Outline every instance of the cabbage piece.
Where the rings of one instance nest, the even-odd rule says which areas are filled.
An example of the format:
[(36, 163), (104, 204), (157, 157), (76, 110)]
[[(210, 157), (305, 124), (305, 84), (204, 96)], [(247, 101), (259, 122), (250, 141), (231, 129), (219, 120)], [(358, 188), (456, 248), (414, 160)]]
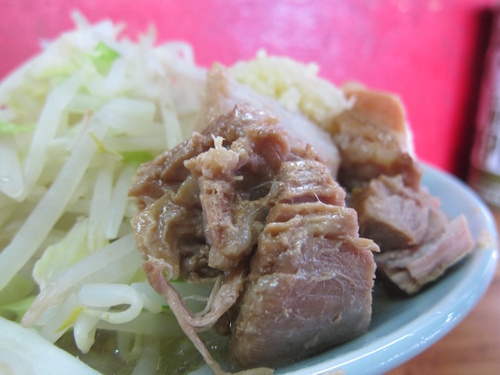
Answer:
[(15, 276), (4, 289), (0, 291), (0, 316), (12, 320), (19, 321), (31, 305), (34, 299), (34, 296), (30, 295), (34, 289), (34, 283), (30, 280), (20, 274), (16, 274)]
[(20, 125), (13, 123), (10, 122), (0, 121), (0, 136), (8, 134), (12, 134), (21, 133), (34, 130), (34, 126), (32, 125)]
[(36, 263), (33, 270), (33, 277), (42, 289), (49, 283), (55, 279), (60, 273), (88, 255), (87, 238), (88, 220), (84, 219), (76, 222), (75, 224), (65, 237), (59, 242), (47, 248), (40, 259)]
[(108, 73), (115, 60), (121, 55), (116, 51), (101, 41), (94, 47), (94, 52), (91, 57), (91, 60), (95, 66), (99, 73), (104, 75)]
[(18, 322), (20, 322), (24, 314), (29, 308), (33, 302), (36, 296), (29, 296), (23, 299), (0, 307), (0, 316)]
[(5, 130), (0, 124), (0, 191), (10, 198), (16, 199), (24, 188), (24, 180), (18, 153), (16, 149), (14, 136), (10, 135), (4, 135), (3, 131)]

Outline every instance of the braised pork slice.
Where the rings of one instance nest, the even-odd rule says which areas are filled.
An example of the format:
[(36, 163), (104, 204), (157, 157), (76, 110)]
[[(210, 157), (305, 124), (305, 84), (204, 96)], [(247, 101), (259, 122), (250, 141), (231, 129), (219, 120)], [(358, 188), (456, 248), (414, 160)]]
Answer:
[(355, 98), (354, 105), (351, 109), (346, 110), (336, 117), (327, 129), (332, 135), (341, 155), (341, 163), (338, 175), (338, 182), (348, 190), (363, 186), (372, 179), (382, 174), (391, 176), (402, 175), (407, 185), (417, 187), (420, 183), (422, 170), (412, 157), (411, 142), (411, 137), (406, 127), (404, 110), (399, 100), (393, 96), (382, 92), (370, 91), (355, 86), (345, 88), (346, 96)]
[(467, 222), (464, 216), (459, 216), (447, 224), (444, 232), (432, 241), (426, 242), (416, 247), (383, 253), (377, 259), (377, 265), (384, 274), (388, 276), (391, 280), (403, 290), (409, 294), (413, 294), (426, 284), (439, 278), (447, 269), (455, 264), (468, 254), (470, 253), (474, 245), (468, 227)]
[(379, 270), (390, 278), (396, 285), (409, 294), (415, 293), (424, 285), (440, 277), (446, 270), (472, 251), (474, 244), (465, 217), (462, 215), (450, 221), (440, 209), (438, 200), (421, 187), (417, 189), (405, 186), (402, 176), (380, 176), (363, 189), (353, 189), (351, 203), (359, 215), (360, 235), (374, 240), (380, 247), (381, 253), (374, 256)]
[[(473, 246), (470, 233), (464, 216), (450, 221), (440, 209), (438, 200), (427, 193), (421, 186), (422, 169), (414, 159), (411, 139), (403, 108), (398, 98), (390, 94), (368, 90), (358, 85), (349, 85), (344, 88), (346, 96), (355, 99), (353, 107), (337, 116), (327, 128), (332, 135), (341, 155), (341, 162), (338, 174), (338, 181), (348, 192), (348, 205), (356, 209), (359, 218), (360, 236), (373, 239), (379, 246), (382, 253), (375, 255), (378, 270), (386, 275), (402, 289), (409, 293), (415, 293), (424, 285), (438, 278), (450, 267), (471, 251)], [(462, 231), (453, 242), (449, 235), (458, 228)]]
[[(319, 351), (359, 335), (367, 329), (371, 314), (371, 296), (375, 267), (372, 251), (379, 251), (373, 241), (359, 238), (356, 212), (345, 206), (345, 191), (334, 181), (330, 166), (316, 151), (279, 118), (264, 109), (237, 103), (229, 112), (213, 119), (209, 126), (172, 150), (141, 166), (130, 192), (137, 199), (139, 212), (133, 221), (138, 247), (146, 259), (145, 270), (151, 285), (170, 302), (181, 326), (216, 372), (220, 370), (201, 345), (195, 331), (206, 330), (218, 321), (231, 322), (231, 318), (222, 316), (233, 306), (232, 316), (238, 317), (227, 330), (232, 334), (232, 353), (235, 360), (243, 366), (276, 366)], [(218, 277), (222, 285), (215, 294), (206, 316), (193, 316), (167, 281), (178, 277), (197, 282)], [(278, 356), (269, 357), (267, 353), (274, 349), (274, 343), (282, 345)], [(262, 329), (257, 337), (251, 327), (256, 321)], [(276, 290), (285, 299), (274, 305), (268, 303), (277, 300)], [(331, 142), (333, 153), (337, 149), (327, 135), (321, 143)], [(266, 348), (257, 342), (269, 342)], [(242, 293), (241, 304), (235, 304)], [(302, 126), (315, 126), (305, 121)]]
[[(355, 208), (359, 217), (360, 232), (363, 236), (373, 239), (380, 247), (381, 251), (385, 251), (406, 248), (420, 244), (424, 241), (424, 237), (432, 230), (438, 233), (442, 232), (447, 220), (445, 216), (439, 209), (439, 201), (431, 196), (422, 188), (414, 189), (405, 186), (401, 175), (390, 177), (383, 175), (371, 180), (364, 189), (353, 189), (350, 202), (351, 206)], [(430, 215), (435, 218), (430, 228)]]
[(343, 191), (332, 179), (325, 180), (325, 166), (315, 161), (284, 162), (271, 189), (270, 198), (273, 205), (266, 219), (266, 225), (259, 238), (257, 249), (251, 261), (249, 275), (230, 342), (230, 351), (234, 359), (245, 368), (260, 365), (275, 367), (282, 366), (358, 336), (367, 330), (371, 316), (371, 297), (375, 268), (372, 252), (379, 249), (371, 240), (358, 237), (357, 212), (344, 206)]

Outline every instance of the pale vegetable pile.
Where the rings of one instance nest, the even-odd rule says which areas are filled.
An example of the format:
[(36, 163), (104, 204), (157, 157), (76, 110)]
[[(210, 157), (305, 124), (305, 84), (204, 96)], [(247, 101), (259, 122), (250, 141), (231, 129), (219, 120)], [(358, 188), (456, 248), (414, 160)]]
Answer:
[[(189, 44), (174, 42), (156, 46), (153, 30), (134, 41), (119, 36), (122, 28), (107, 20), (91, 26), (80, 14), (75, 14), (76, 29), (48, 44), (41, 53), (10, 75), (0, 86), (0, 249), (0, 353), (0, 365), (8, 359), (8, 353), (20, 331), (5, 318), (35, 329), (46, 342), (54, 343), (67, 332), (72, 332), (77, 347), (83, 354), (91, 349), (98, 329), (117, 332), (119, 345), (136, 348), (136, 373), (148, 373), (159, 357), (159, 337), (177, 337), (180, 332), (164, 301), (148, 284), (141, 268), (142, 258), (136, 249), (129, 221), (135, 211), (135, 202), (126, 195), (139, 164), (174, 146), (192, 134), (203, 99), (206, 70), (196, 65)], [(350, 105), (339, 89), (316, 77), (317, 69), (285, 59), (268, 58), (262, 54), (254, 62), (238, 64), (232, 69), (236, 78), (269, 96), (277, 97), (288, 108), (301, 110), (320, 125)], [(202, 302), (200, 309), (210, 301), (211, 286), (177, 282), (177, 286), (185, 298)], [(23, 345), (32, 346), (39, 354), (49, 352), (36, 333), (27, 336)]]

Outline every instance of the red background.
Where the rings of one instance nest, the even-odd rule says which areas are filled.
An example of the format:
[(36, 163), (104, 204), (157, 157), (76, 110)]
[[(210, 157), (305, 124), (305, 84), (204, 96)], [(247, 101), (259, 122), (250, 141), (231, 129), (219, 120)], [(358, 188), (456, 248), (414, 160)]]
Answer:
[(53, 38), (62, 31), (73, 27), (70, 10), (78, 9), (92, 22), (107, 18), (127, 23), (127, 33), (133, 35), (146, 30), (150, 24), (156, 24), (159, 42), (169, 39), (183, 39), (193, 44), (197, 63), (208, 66), (215, 61), (231, 64), (238, 60), (253, 57), (258, 49), (265, 48), (269, 53), (284, 54), (306, 62), (315, 61), (320, 67), (320, 74), (336, 83), (352, 79), (360, 80), (371, 87), (398, 93), (404, 101), (414, 133), (417, 155), (423, 160), (462, 177), (466, 174), (476, 111), (480, 78), (491, 21), (490, 10), (497, 1), (489, 0), (361, 0), (329, 1), (285, 0), (281, 1), (265, 0), (248, 1), (210, 0), (205, 1), (147, 0), (124, 1), (116, 0), (0, 0), (0, 78), (39, 50), (40, 40)]

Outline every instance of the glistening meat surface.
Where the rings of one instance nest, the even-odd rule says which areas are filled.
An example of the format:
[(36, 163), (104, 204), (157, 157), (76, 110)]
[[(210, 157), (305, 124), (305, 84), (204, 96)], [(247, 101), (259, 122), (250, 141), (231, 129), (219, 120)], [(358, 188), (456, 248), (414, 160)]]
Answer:
[[(332, 179), (332, 172), (310, 144), (302, 141), (282, 120), (266, 110), (245, 105), (237, 105), (230, 111), (214, 119), (204, 131), (141, 167), (130, 194), (138, 198), (140, 212), (134, 221), (138, 246), (148, 260), (145, 269), (153, 287), (178, 307), (179, 322), (193, 342), (197, 342), (193, 327), (204, 330), (218, 321), (219, 332), (226, 323), (226, 331), (231, 333), (231, 354), (242, 367), (266, 366), (275, 367), (317, 352), (357, 336), (367, 330), (371, 315), (371, 297), (375, 268), (372, 251), (379, 251), (373, 241), (359, 238), (356, 211), (345, 206), (343, 189)], [(164, 265), (170, 278), (182, 277), (196, 282), (219, 277), (223, 286), (217, 294), (208, 314), (211, 318), (194, 317), (180, 303), (165, 279), (158, 276), (158, 261)], [(232, 306), (231, 312), (221, 319), (222, 310), (228, 310)]]
[(439, 201), (433, 197), (422, 187), (416, 189), (406, 186), (401, 176), (390, 177), (381, 176), (371, 181), (364, 189), (354, 189), (352, 200), (353, 207), (357, 210), (360, 220), (360, 233), (364, 236), (371, 238), (380, 246), (381, 253), (375, 255), (378, 268), (404, 291), (410, 294), (417, 292), (422, 286), (440, 277), (446, 270), (472, 251), (474, 244), (465, 217), (461, 215), (451, 220), (440, 210)]
[(411, 135), (406, 126), (404, 110), (399, 100), (392, 95), (380, 92), (372, 91), (357, 87), (349, 87), (345, 89), (347, 95), (355, 98), (354, 106), (335, 117), (327, 127), (333, 138), (340, 152), (341, 160), (338, 176), (339, 183), (349, 191), (353, 188), (363, 186), (372, 179), (382, 174), (390, 176), (401, 175), (408, 186), (419, 187), (422, 170), (414, 160), (411, 148)]
[(257, 250), (251, 261), (247, 284), (234, 325), (230, 348), (233, 357), (246, 368), (263, 364), (269, 366), (285, 365), (351, 339), (366, 331), (371, 317), (371, 293), (375, 269), (372, 252), (379, 250), (371, 240), (358, 237), (357, 212), (344, 206), (343, 191), (329, 176), (328, 171), (323, 164), (313, 161), (283, 162), (272, 188), (270, 196), (272, 207), (266, 219), (266, 225), (259, 239)]
[[(148, 235), (138, 236), (139, 249), (145, 253), (164, 260), (173, 266), (172, 276), (195, 279), (205, 273), (217, 275), (218, 271), (229, 270), (251, 252), (256, 242), (268, 210), (266, 203), (267, 195), (273, 180), (283, 161), (305, 159), (322, 161), (312, 147), (290, 135), (277, 118), (244, 106), (237, 106), (230, 112), (214, 120), (203, 133), (195, 133), (192, 138), (141, 167), (130, 194), (137, 197), (141, 211), (133, 223), (139, 233)], [(202, 249), (193, 254), (193, 247)]]
[(406, 126), (403, 109), (399, 100), (391, 95), (370, 91), (357, 87), (348, 87), (345, 94), (356, 96), (355, 105), (335, 118), (329, 129), (340, 151), (341, 159), (338, 178), (349, 194), (349, 205), (356, 209), (359, 217), (360, 235), (374, 240), (380, 247), (381, 253), (375, 255), (378, 270), (387, 276), (401, 289), (410, 294), (416, 293), (425, 285), (442, 276), (446, 270), (472, 251), (474, 244), (465, 217), (461, 216), (451, 220), (441, 211), (439, 201), (428, 193), (421, 185), (421, 169), (410, 152), (411, 137)]

